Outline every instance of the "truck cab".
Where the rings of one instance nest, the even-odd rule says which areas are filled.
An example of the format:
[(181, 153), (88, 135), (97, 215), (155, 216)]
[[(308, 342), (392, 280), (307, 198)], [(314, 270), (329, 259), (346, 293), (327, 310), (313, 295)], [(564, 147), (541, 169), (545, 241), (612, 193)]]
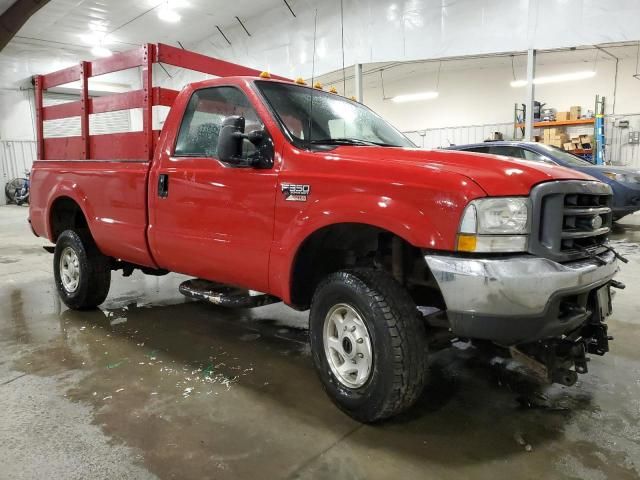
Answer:
[[(94, 61), (90, 67), (36, 77), (39, 155), (32, 172), (30, 220), (34, 233), (55, 243), (54, 272), (60, 297), (71, 308), (93, 308), (105, 301), (114, 269), (129, 274), (134, 268), (155, 276), (175, 271), (198, 279), (184, 286), (184, 293), (218, 304), (237, 305), (250, 298), (255, 306), (277, 300), (300, 310), (310, 309), (309, 325), (313, 362), (326, 390), (339, 408), (360, 421), (371, 422), (392, 416), (410, 407), (427, 386), (428, 349), (449, 345), (454, 339), (494, 343), (529, 365), (547, 381), (573, 384), (579, 373), (587, 373), (587, 355), (608, 352), (607, 317), (611, 311), (610, 286), (621, 286), (613, 278), (619, 256), (608, 244), (611, 215), (611, 188), (584, 174), (558, 166), (466, 152), (421, 150), (367, 106), (338, 95), (160, 44), (147, 46), (126, 57)], [(42, 107), (42, 90), (68, 80), (88, 81), (88, 74), (122, 68), (123, 64), (143, 67), (143, 95), (107, 101), (91, 99), (85, 91), (78, 106)], [(109, 108), (132, 108), (143, 107), (143, 132), (92, 136), (86, 124), (81, 137), (43, 138), (42, 122), (78, 112), (84, 117)], [(157, 61), (221, 76), (185, 86), (179, 93), (153, 86), (148, 66)], [(153, 131), (149, 111), (157, 104), (172, 106), (161, 131)]]

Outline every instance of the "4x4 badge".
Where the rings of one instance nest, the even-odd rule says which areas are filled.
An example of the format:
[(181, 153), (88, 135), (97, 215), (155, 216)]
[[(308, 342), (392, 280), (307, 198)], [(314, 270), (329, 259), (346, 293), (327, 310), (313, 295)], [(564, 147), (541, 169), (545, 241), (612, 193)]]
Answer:
[(286, 201), (292, 201), (305, 202), (310, 192), (310, 185), (306, 184), (294, 184), (283, 183), (281, 186), (281, 190), (284, 195)]

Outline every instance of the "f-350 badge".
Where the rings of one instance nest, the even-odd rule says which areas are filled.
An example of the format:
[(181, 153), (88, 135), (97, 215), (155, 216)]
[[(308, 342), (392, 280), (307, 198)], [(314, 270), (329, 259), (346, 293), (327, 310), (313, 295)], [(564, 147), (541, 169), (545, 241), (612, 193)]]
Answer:
[(304, 184), (294, 184), (283, 183), (281, 186), (281, 190), (284, 195), (286, 201), (306, 202), (308, 196), (310, 192), (310, 185)]

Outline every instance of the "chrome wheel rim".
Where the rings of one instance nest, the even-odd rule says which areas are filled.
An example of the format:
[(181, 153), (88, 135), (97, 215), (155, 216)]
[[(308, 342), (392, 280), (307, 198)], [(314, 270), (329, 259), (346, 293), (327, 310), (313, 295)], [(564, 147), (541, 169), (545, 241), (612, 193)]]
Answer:
[(79, 259), (75, 251), (70, 247), (66, 247), (62, 252), (59, 263), (60, 278), (62, 285), (66, 292), (71, 293), (75, 292), (78, 288), (80, 277)]
[(344, 386), (351, 388), (358, 388), (365, 384), (369, 378), (372, 370), (373, 358), (370, 336), (366, 326), (361, 316), (354, 308), (347, 304), (337, 304), (330, 309), (325, 318), (323, 332), (323, 343), (327, 360), (333, 374)]

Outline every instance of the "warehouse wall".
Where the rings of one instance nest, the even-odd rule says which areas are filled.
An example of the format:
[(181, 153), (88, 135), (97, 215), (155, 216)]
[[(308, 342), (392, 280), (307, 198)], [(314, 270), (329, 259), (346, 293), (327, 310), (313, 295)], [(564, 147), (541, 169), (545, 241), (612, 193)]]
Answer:
[[(448, 71), (444, 62), (440, 77), (438, 98), (419, 102), (397, 103), (383, 99), (380, 82), (374, 87), (364, 88), (364, 102), (402, 130), (416, 130), (428, 128), (509, 122), (513, 121), (514, 103), (525, 103), (526, 88), (513, 88), (509, 84), (513, 78), (511, 67)], [(615, 61), (599, 60), (596, 77), (577, 81), (536, 86), (536, 99), (562, 111), (567, 111), (571, 105), (579, 105), (585, 110), (594, 108), (595, 94), (603, 95), (607, 98), (606, 113), (613, 113), (613, 101)], [(640, 81), (632, 77), (635, 70), (635, 59), (626, 58), (619, 62), (615, 113), (640, 113)], [(384, 82), (385, 94), (388, 98), (395, 95), (434, 90), (435, 73), (431, 72), (424, 76), (419, 74)], [(558, 74), (592, 69), (592, 65), (581, 63), (538, 66), (537, 72), (539, 76)]]
[(32, 112), (32, 106), (33, 102), (32, 93), (28, 90), (21, 91), (18, 87), (9, 89), (0, 89), (0, 139), (26, 140), (34, 138), (34, 126)]

